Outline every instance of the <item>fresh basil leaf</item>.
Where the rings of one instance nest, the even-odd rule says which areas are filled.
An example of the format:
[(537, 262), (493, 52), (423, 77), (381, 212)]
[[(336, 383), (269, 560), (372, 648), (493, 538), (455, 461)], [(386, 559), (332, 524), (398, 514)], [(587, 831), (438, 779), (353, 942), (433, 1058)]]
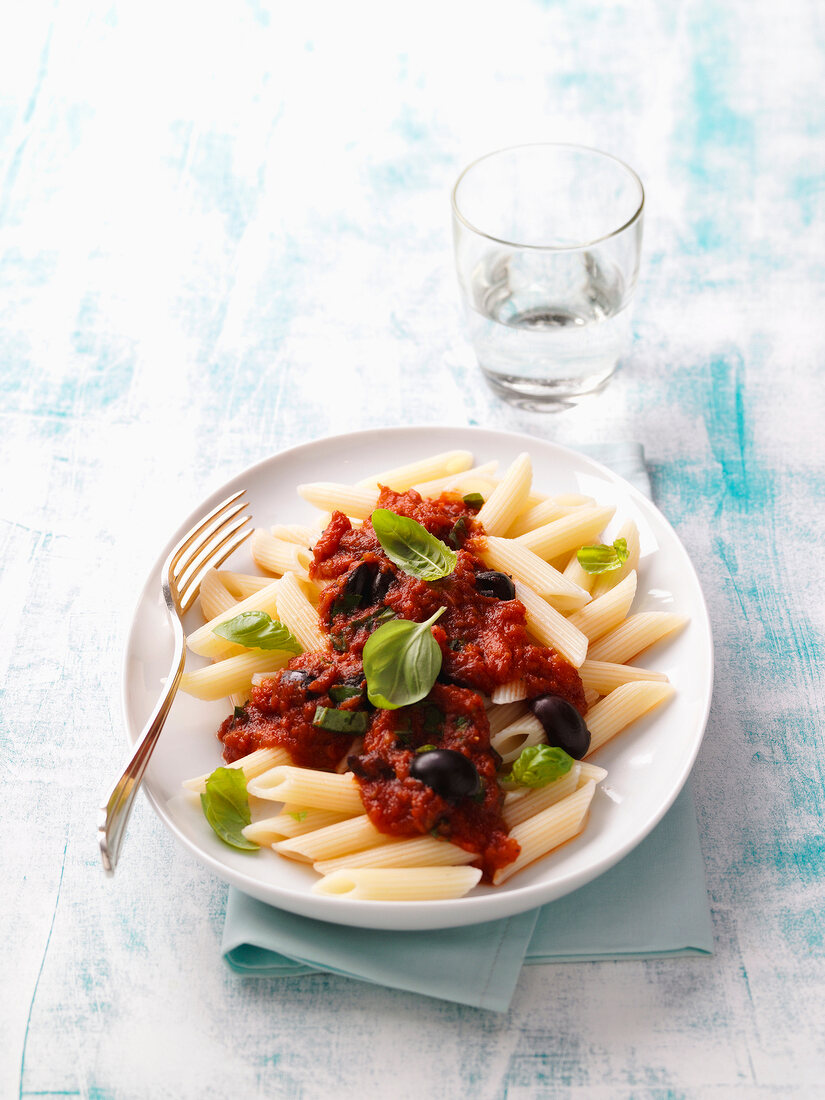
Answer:
[(213, 632), (229, 641), (247, 648), (266, 650), (278, 650), (298, 654), (302, 653), (302, 648), (287, 627), (263, 611), (247, 611), (214, 627)]
[(330, 732), (354, 735), (365, 733), (368, 725), (368, 715), (362, 711), (341, 710), (318, 705), (312, 722), (313, 726)]
[(441, 606), (429, 620), (420, 624), (399, 618), (384, 624), (370, 636), (364, 648), (362, 658), (370, 702), (381, 709), (394, 709), (417, 702), (427, 695), (435, 682), (441, 667), (442, 657), (440, 648), (432, 634), (431, 627), (447, 608)]
[(618, 569), (627, 561), (629, 554), (626, 540), (618, 537), (611, 546), (601, 544), (581, 547), (577, 553), (577, 559), (583, 570), (589, 574), (600, 574)]
[(484, 505), (484, 498), (479, 492), (474, 492), (463, 495), (463, 502), (469, 507), (475, 510), (479, 510)]
[(372, 514), (372, 526), (384, 551), (393, 563), (408, 574), (426, 581), (435, 581), (450, 575), (455, 568), (457, 560), (456, 554), (415, 520), (394, 513), (387, 509), (376, 509)]
[(206, 780), (206, 792), (201, 794), (201, 803), (206, 820), (219, 838), (228, 845), (241, 850), (257, 850), (260, 846), (243, 836), (242, 829), (251, 822), (251, 817), (245, 776), (241, 768), (218, 767)]
[(560, 748), (544, 745), (525, 747), (513, 763), (511, 772), (503, 778), (505, 782), (533, 788), (540, 788), (560, 778), (570, 770), (575, 760)]
[(362, 693), (360, 688), (347, 685), (337, 685), (330, 688), (329, 694), (334, 702), (339, 703), (351, 698), (359, 697)]

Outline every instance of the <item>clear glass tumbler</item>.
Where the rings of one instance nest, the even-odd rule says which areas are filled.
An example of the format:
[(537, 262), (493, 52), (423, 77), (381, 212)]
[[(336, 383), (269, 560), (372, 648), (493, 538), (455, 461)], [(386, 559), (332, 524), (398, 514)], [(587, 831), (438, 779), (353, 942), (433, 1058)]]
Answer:
[(538, 144), (513, 147), (491, 153), (470, 164), (459, 177), (452, 194), (454, 248), (469, 338), (487, 381), (497, 394), (520, 407), (544, 411), (565, 408), (606, 385), (630, 342), (630, 306), (637, 278), (642, 239), (644, 192), (640, 179), (625, 163), (596, 149), (566, 144)]

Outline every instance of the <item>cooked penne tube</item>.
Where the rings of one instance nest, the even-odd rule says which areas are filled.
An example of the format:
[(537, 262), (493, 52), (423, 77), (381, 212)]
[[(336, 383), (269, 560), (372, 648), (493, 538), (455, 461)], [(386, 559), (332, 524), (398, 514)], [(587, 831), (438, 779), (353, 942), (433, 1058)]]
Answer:
[[(279, 748), (258, 749), (246, 756), (228, 764), (220, 763), (217, 767), (238, 768), (243, 770), (245, 778), (248, 780), (279, 764), (291, 764), (291, 756), (285, 749)], [(211, 773), (207, 773), (190, 779), (184, 780), (182, 784), (185, 788), (199, 793), (205, 790), (205, 782)]]
[(378, 493), (377, 488), (365, 488), (328, 482), (317, 482), (298, 486), (298, 492), (306, 501), (325, 512), (340, 511), (351, 518), (362, 520), (368, 518), (377, 505)]
[(224, 612), (228, 611), (236, 605), (238, 601), (225, 586), (216, 570), (211, 569), (204, 576), (200, 584), (199, 595), (200, 604), (205, 620), (209, 621)]
[(555, 781), (537, 789), (527, 789), (506, 794), (504, 802), (503, 816), (508, 828), (512, 829), (536, 814), (564, 799), (577, 790), (581, 773), (581, 764), (575, 763), (566, 774)]
[(671, 698), (674, 694), (674, 689), (670, 684), (656, 681), (641, 681), (628, 683), (618, 687), (589, 710), (586, 717), (587, 726), (592, 736), (588, 756), (597, 750), (613, 736), (627, 727), (630, 723)]
[(369, 476), (357, 482), (357, 487), (374, 488), (385, 486), (398, 492), (405, 492), (420, 482), (449, 477), (470, 469), (473, 463), (472, 453), (464, 450), (456, 450), (435, 455)]
[(235, 645), (214, 632), (215, 627), (247, 611), (262, 611), (277, 619), (277, 593), (281, 581), (272, 579), (266, 588), (254, 593), (225, 611), (219, 614), (187, 637), (187, 645), (190, 650), (198, 655), (215, 658), (244, 652), (243, 647)]
[(296, 837), (325, 827), (346, 820), (346, 816), (332, 811), (303, 808), (292, 809), (285, 806), (282, 812), (278, 815), (251, 823), (242, 830), (244, 837), (263, 846), (270, 846), (289, 837)]
[(516, 597), (524, 604), (527, 614), (527, 628), (536, 639), (543, 644), (554, 649), (574, 667), (578, 669), (587, 654), (588, 640), (580, 630), (527, 586), (515, 580)]
[(340, 870), (324, 877), (312, 887), (314, 893), (332, 895), (360, 900), (442, 900), (462, 897), (477, 884), (481, 876), (481, 871), (470, 867), (420, 867), (397, 869), (358, 868), (351, 870)]
[(270, 533), (274, 538), (294, 543), (304, 548), (310, 548), (317, 538), (317, 532), (308, 526), (295, 524), (291, 525), (273, 525), (270, 529)]
[(269, 586), (274, 581), (271, 576), (260, 576), (227, 571), (218, 571), (218, 576), (229, 591), (239, 599), (243, 599)]
[(296, 638), (304, 650), (329, 650), (329, 639), (320, 629), (317, 610), (306, 595), (294, 573), (287, 572), (282, 578), (278, 594), (278, 608), (280, 620)]
[[(527, 705), (521, 700), (515, 700), (505, 704), (491, 706), (487, 713), (491, 736), (498, 733), (517, 718), (527, 713)], [(522, 685), (524, 681), (519, 681)]]
[(629, 617), (621, 624), (590, 647), (587, 656), (592, 661), (616, 663), (625, 663), (656, 642), (682, 628), (689, 621), (683, 616), (668, 612), (642, 612)]
[(331, 773), (291, 766), (276, 766), (248, 783), (249, 793), (268, 800), (293, 803), (301, 807), (327, 809), (354, 815), (364, 813), (356, 777), (351, 773)]
[(565, 565), (562, 571), (564, 576), (571, 582), (592, 594), (593, 589), (595, 585), (596, 576), (588, 573), (583, 569), (578, 560), (578, 548), (571, 556)]
[(314, 862), (327, 859), (331, 859), (368, 848), (373, 848), (390, 842), (393, 838), (389, 834), (380, 832), (372, 823), (365, 813), (347, 820), (273, 844), (275, 851), (289, 858), (305, 862)]
[(491, 736), (491, 747), (502, 757), (502, 763), (506, 765), (517, 759), (522, 749), (546, 742), (546, 734), (540, 721), (532, 714), (528, 712), (515, 720), (501, 731)]
[(423, 497), (437, 497), (444, 492), (453, 492), (462, 493), (475, 490), (475, 483), (484, 483), (485, 489), (481, 490), (485, 498), (494, 487), (494, 483), (491, 479), (491, 475), (495, 473), (498, 464), (494, 461), (485, 464), (473, 467), (461, 473), (414, 484), (413, 488)]
[(629, 665), (610, 662), (595, 661), (588, 659), (583, 662), (579, 670), (580, 677), (585, 688), (593, 689), (600, 695), (606, 695), (622, 684), (634, 681), (667, 681), (668, 678), (666, 674), (652, 670)]
[(492, 881), (497, 885), (505, 881), (518, 871), (581, 832), (596, 786), (592, 780), (579, 790), (514, 827), (509, 835), (518, 842), (522, 851), (515, 861), (496, 871)]
[(616, 587), (609, 590), (581, 609), (568, 616), (568, 622), (575, 626), (585, 634), (591, 643), (612, 630), (625, 620), (635, 596), (637, 584), (637, 574), (633, 570)]
[(333, 859), (316, 862), (313, 866), (320, 874), (327, 874), (344, 868), (375, 867), (459, 866), (473, 862), (477, 858), (476, 853), (468, 851), (443, 839), (426, 836), (399, 839), (391, 836), (390, 843)]
[(514, 520), (507, 532), (507, 537), (514, 538), (526, 533), (562, 517), (588, 504), (592, 506), (595, 502), (590, 498), (583, 498), (583, 502), (576, 504), (564, 504), (553, 498), (548, 498), (523, 510)]
[(313, 556), (311, 551), (305, 546), (301, 546), (291, 541), (273, 537), (269, 532), (259, 528), (254, 531), (250, 541), (250, 546), (253, 559), (258, 566), (273, 573), (282, 574), (289, 572), (306, 575)]
[(579, 761), (579, 774), (578, 785), (581, 786), (586, 782), (592, 780), (597, 783), (601, 782), (608, 774), (607, 770), (603, 768), (586, 761)]
[(593, 689), (585, 686), (584, 691), (585, 705), (588, 710), (599, 700), (599, 693)]
[(273, 651), (249, 651), (218, 661), (211, 665), (184, 673), (180, 685), (180, 690), (205, 701), (215, 701), (237, 693), (245, 693), (251, 686), (253, 675), (263, 673), (275, 673), (287, 664), (292, 654), (287, 652)]
[(611, 507), (586, 507), (575, 511), (534, 530), (519, 536), (517, 541), (547, 561), (556, 558), (596, 537), (603, 529), (614, 514), (615, 509)]
[(482, 524), (487, 535), (503, 535), (523, 506), (529, 492), (532, 479), (532, 464), (529, 456), (526, 452), (519, 455), (510, 466), (505, 475), (495, 488), (478, 513), (477, 519)]
[(480, 557), (490, 568), (501, 571), (522, 582), (544, 597), (563, 596), (569, 600), (572, 607), (580, 607), (590, 601), (590, 594), (569, 580), (560, 572), (532, 551), (511, 539), (487, 536), (478, 552)]
[(491, 696), (492, 703), (505, 705), (523, 700), (527, 698), (527, 690), (525, 681), (522, 679), (517, 679), (496, 687)]

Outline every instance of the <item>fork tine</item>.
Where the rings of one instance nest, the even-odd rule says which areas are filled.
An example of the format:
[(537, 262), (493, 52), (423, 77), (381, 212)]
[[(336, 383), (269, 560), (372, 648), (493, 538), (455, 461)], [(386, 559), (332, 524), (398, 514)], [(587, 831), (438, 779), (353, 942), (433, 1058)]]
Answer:
[(192, 576), (199, 571), (204, 561), (213, 555), (227, 537), (232, 534), (250, 520), (251, 516), (247, 515), (237, 516), (237, 511), (243, 509), (235, 509), (218, 522), (212, 524), (210, 530), (190, 553), (185, 564), (176, 574), (174, 578), (177, 588), (181, 593), (189, 584)]
[(236, 533), (251, 521), (250, 515), (243, 515), (233, 520), (230, 524), (222, 526), (214, 533), (209, 542), (187, 566), (186, 572), (178, 578), (177, 583), (178, 591), (182, 599), (196, 577), (205, 572), (204, 566), (212, 566), (217, 554)]
[[(232, 531), (212, 552), (222, 550), (217, 558), (212, 555), (203, 563), (199, 572), (188, 583), (185, 593), (180, 597), (182, 613), (187, 611), (197, 595), (204, 576), (211, 568), (216, 568), (252, 535), (253, 529), (251, 528), (233, 535)], [(221, 550), (224, 544), (228, 538), (232, 538), (231, 542)]]
[(218, 505), (193, 528), (183, 538), (172, 551), (166, 565), (167, 574), (178, 564), (181, 556), (204, 531), (206, 527), (229, 507), (245, 494), (245, 489), (234, 494)]
[(217, 534), (242, 511), (249, 506), (247, 501), (239, 500), (214, 518), (207, 524), (201, 524), (197, 531), (192, 533), (193, 537), (185, 551), (181, 552), (174, 563), (172, 569), (172, 576), (178, 586), (186, 573), (191, 570), (194, 564)]

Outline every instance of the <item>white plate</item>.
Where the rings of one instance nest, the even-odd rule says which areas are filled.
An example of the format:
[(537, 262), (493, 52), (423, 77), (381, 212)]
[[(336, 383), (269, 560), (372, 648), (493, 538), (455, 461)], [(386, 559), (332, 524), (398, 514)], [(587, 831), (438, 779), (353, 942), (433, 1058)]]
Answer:
[[(216, 491), (183, 522), (159, 557), (141, 595), (129, 636), (125, 661), (123, 702), (128, 736), (134, 742), (154, 705), (171, 658), (171, 632), (160, 595), (160, 569), (171, 547), (200, 517), (231, 493), (245, 487), (257, 525), (308, 521), (314, 512), (294, 491), (297, 483), (318, 480), (349, 482), (423, 456), (455, 448), (471, 449), (478, 463), (498, 458), (502, 470), (524, 449), (533, 457), (535, 487), (549, 493), (580, 492), (617, 507), (615, 526), (630, 516), (639, 524), (642, 554), (635, 610), (675, 610), (691, 617), (690, 625), (674, 639), (654, 646), (639, 663), (667, 674), (677, 690), (675, 699), (619, 735), (596, 754), (593, 760), (610, 772), (593, 801), (589, 824), (582, 835), (498, 887), (481, 886), (460, 900), (423, 902), (366, 902), (314, 895), (309, 889), (317, 877), (310, 867), (282, 859), (267, 851), (247, 855), (227, 847), (211, 832), (197, 806), (181, 793), (181, 780), (213, 770), (221, 761), (215, 732), (228, 711), (225, 703), (205, 703), (179, 693), (148, 771), (145, 788), (154, 809), (176, 837), (221, 878), (260, 900), (309, 917), (342, 924), (382, 929), (424, 929), (465, 925), (512, 915), (549, 902), (593, 880), (633, 849), (662, 818), (686, 781), (701, 742), (712, 694), (712, 639), (707, 612), (696, 573), (678, 537), (657, 509), (633, 487), (593, 460), (555, 444), (522, 435), (469, 428), (415, 427), (358, 432), (305, 444), (258, 463)], [(231, 559), (234, 569), (256, 571), (245, 547)], [(191, 629), (201, 621), (196, 609), (187, 625)]]

